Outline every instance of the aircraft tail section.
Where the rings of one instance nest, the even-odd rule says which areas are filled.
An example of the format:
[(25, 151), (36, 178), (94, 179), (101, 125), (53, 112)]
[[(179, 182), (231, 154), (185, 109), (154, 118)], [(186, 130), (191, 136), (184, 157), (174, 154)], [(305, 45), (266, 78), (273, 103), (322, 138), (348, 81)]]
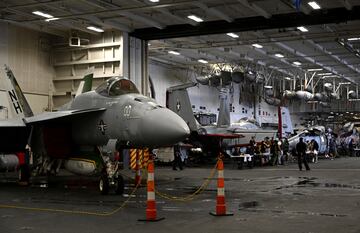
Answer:
[(167, 102), (166, 104), (168, 108), (183, 118), (183, 119), (188, 125), (191, 131), (197, 131), (198, 128), (196, 120), (194, 116), (189, 97), (187, 90), (187, 88), (192, 87), (196, 85), (196, 83), (190, 83), (181, 85), (171, 87), (167, 89)]
[(220, 91), (219, 98), (220, 96), (220, 103), (219, 114), (218, 118), (217, 125), (218, 128), (231, 126), (230, 125), (230, 107), (229, 102), (228, 89), (226, 88), (222, 88)]
[(5, 78), (6, 89), (7, 95), (9, 99), (9, 103), (13, 112), (15, 116), (22, 117), (29, 117), (33, 116), (33, 113), (18, 83), (17, 82), (15, 77), (12, 71), (9, 67), (5, 65), (5, 70), (7, 78)]
[(285, 135), (283, 135), (281, 136), (285, 136), (287, 134), (292, 134), (293, 132), (293, 127), (291, 118), (289, 110), (287, 107), (281, 107), (282, 121), (283, 127), (286, 126), (283, 130), (282, 129), (283, 134), (285, 133)]
[(77, 96), (83, 93), (91, 91), (92, 89), (93, 73), (91, 73), (86, 75), (85, 75), (83, 79), (80, 83), (77, 91), (75, 96)]

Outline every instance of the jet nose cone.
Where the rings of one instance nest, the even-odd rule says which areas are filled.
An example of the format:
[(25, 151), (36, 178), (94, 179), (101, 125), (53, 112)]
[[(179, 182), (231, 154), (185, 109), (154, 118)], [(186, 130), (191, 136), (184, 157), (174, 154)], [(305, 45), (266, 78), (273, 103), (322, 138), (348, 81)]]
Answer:
[(143, 139), (145, 143), (149, 145), (149, 147), (159, 147), (173, 144), (181, 141), (188, 137), (190, 133), (190, 129), (183, 119), (176, 114), (170, 110), (165, 108), (159, 108), (147, 112), (142, 121)]

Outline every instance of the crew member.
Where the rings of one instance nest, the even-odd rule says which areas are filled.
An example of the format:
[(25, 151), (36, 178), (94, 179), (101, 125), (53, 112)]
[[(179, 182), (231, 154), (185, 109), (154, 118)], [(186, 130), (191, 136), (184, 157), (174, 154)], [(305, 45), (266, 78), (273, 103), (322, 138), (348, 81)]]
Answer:
[(300, 141), (296, 144), (296, 148), (298, 159), (298, 164), (300, 172), (302, 169), (302, 163), (304, 163), (306, 170), (310, 170), (309, 166), (306, 159), (306, 154), (307, 146), (305, 142), (304, 143), (303, 138), (300, 138)]

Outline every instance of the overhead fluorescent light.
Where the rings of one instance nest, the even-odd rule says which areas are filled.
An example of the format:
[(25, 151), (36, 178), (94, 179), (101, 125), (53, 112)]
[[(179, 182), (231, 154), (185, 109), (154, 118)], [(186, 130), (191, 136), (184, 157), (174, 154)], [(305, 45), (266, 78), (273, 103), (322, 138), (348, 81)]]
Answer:
[(93, 26), (88, 26), (87, 29), (97, 32), (104, 32), (104, 30), (100, 28)]
[(203, 59), (199, 59), (198, 62), (205, 64), (206, 64), (208, 63), (209, 62)]
[(273, 86), (269, 85), (265, 85), (264, 88), (269, 89), (273, 88)]
[(279, 53), (275, 54), (275, 56), (279, 58), (284, 58), (284, 55)]
[(315, 10), (321, 9), (321, 6), (315, 1), (310, 1), (312, 2), (308, 2), (308, 6), (309, 5)]
[(309, 31), (306, 27), (302, 26), (300, 26), (296, 28), (302, 32), (308, 32)]
[(148, 0), (151, 2), (155, 3), (159, 2), (159, 0)]
[(263, 46), (259, 44), (255, 44), (257, 43), (251, 45), (253, 46), (253, 47), (261, 49), (262, 47), (263, 49)]
[(360, 40), (360, 37), (355, 37), (353, 38), (349, 38), (346, 40), (351, 41), (356, 41)]
[(167, 52), (170, 54), (177, 55), (180, 55), (180, 53), (176, 51), (171, 50)]
[(194, 21), (198, 22), (202, 22), (205, 21), (201, 18), (195, 15), (190, 15), (186, 17), (188, 17), (188, 18)]
[(234, 33), (228, 33), (225, 35), (227, 35), (233, 38), (239, 38), (239, 35), (238, 35)]
[(285, 77), (286, 80), (291, 80), (291, 78), (289, 77)]
[(301, 66), (302, 63), (298, 61), (294, 61), (293, 64), (297, 66)]
[(45, 19), (46, 22), (54, 21), (55, 20), (59, 20), (59, 18), (55, 17), (51, 18)]
[(34, 11), (31, 13), (45, 18), (55, 18), (51, 15), (40, 11)]
[(332, 75), (332, 73), (319, 73), (316, 75), (321, 76)]
[(322, 71), (324, 69), (320, 68), (314, 68), (306, 70), (310, 72), (318, 71)]

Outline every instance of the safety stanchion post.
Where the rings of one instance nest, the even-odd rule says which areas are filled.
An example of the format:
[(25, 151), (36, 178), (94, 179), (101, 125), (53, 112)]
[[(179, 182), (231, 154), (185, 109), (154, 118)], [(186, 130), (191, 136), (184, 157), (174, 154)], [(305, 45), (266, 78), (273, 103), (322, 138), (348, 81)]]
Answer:
[(216, 207), (216, 211), (214, 212), (210, 212), (211, 215), (216, 216), (232, 216), (233, 214), (232, 212), (228, 212), (226, 211), (225, 194), (224, 175), (224, 164), (222, 159), (222, 157), (221, 153), (218, 159), (217, 166), (218, 177), (217, 182), (217, 192)]
[(135, 174), (135, 186), (138, 185), (140, 185), (141, 181), (141, 173), (140, 162), (141, 164), (140, 157), (140, 151), (138, 148), (136, 151), (136, 159)]
[(156, 222), (164, 219), (163, 217), (158, 219), (157, 214), (156, 205), (155, 194), (155, 190), (154, 171), (154, 166), (153, 157), (150, 153), (147, 169), (148, 173), (147, 178), (147, 202), (146, 215), (146, 219), (139, 219), (139, 221)]

